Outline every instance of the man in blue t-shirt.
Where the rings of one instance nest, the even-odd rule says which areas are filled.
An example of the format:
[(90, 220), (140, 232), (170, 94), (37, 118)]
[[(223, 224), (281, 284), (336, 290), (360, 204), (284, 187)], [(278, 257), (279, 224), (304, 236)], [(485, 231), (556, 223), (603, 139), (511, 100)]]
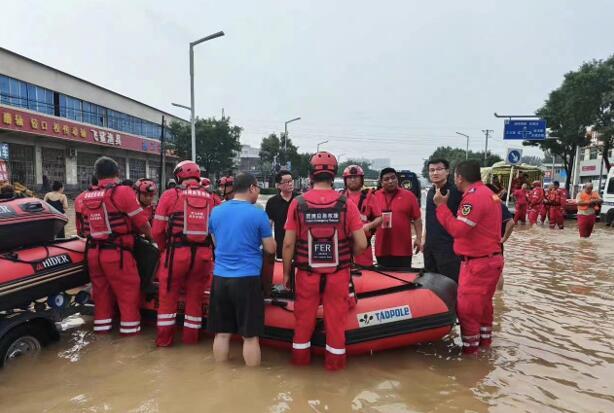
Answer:
[(243, 173), (236, 176), (234, 183), (234, 198), (213, 209), (209, 223), (209, 229), (215, 245), (215, 262), (208, 317), (208, 330), (215, 335), (213, 346), (215, 361), (224, 361), (228, 359), (230, 338), (233, 333), (243, 336), (243, 356), (247, 366), (259, 366), (261, 357), (259, 338), (263, 333), (264, 325), (264, 299), (261, 280), (261, 273), (263, 265), (263, 251), (266, 259), (273, 261), (276, 247), (268, 217), (264, 211), (253, 204), (257, 201), (260, 191), (256, 178), (250, 174)]

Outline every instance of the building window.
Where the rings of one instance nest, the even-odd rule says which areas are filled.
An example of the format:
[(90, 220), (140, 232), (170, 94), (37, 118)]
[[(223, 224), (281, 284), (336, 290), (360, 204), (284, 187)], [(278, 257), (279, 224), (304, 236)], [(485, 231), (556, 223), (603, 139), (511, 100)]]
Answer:
[(53, 91), (37, 86), (30, 84), (27, 85), (28, 99), (28, 109), (47, 114), (54, 115)]
[(596, 147), (592, 147), (591, 146), (590, 151), (589, 159), (594, 160), (592, 159), (597, 159), (598, 155), (598, 148)]
[(83, 112), (82, 101), (78, 99), (68, 96), (64, 95), (60, 95), (60, 116), (70, 119), (78, 121), (83, 121)]

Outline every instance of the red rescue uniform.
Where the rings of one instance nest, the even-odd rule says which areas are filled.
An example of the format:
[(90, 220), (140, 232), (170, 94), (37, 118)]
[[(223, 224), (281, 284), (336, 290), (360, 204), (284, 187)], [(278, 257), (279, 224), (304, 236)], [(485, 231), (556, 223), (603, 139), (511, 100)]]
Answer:
[(111, 331), (115, 302), (117, 302), (120, 314), (120, 334), (125, 335), (137, 334), (140, 330), (140, 279), (136, 263), (131, 251), (133, 247), (135, 234), (147, 225), (147, 218), (137, 201), (133, 191), (130, 187), (119, 185), (116, 178), (101, 179), (98, 185), (85, 192), (80, 206), (83, 219), (84, 233), (88, 238), (87, 260), (92, 287), (92, 293), (95, 300), (94, 319), (94, 332), (105, 333)]
[[(299, 211), (299, 198), (295, 198), (290, 204), (285, 229), (287, 231), (296, 231), (296, 243), (295, 262), (298, 268), (295, 281), (295, 328), (293, 343), (292, 359), (295, 364), (309, 364), (311, 355), (311, 338), (315, 327), (318, 310), (321, 300), (323, 304), (326, 336), (325, 368), (334, 370), (343, 368), (346, 362), (345, 337), (345, 321), (351, 304), (349, 295), (351, 248), (351, 237), (353, 232), (361, 230), (363, 226), (358, 209), (354, 203), (346, 201), (341, 212), (346, 218), (341, 219), (342, 233), (337, 232), (339, 247), (337, 257), (340, 265), (332, 267), (301, 269), (302, 265), (297, 262), (306, 260), (305, 254), (309, 255), (308, 248), (317, 247), (316, 242), (311, 242), (307, 239), (305, 219)], [(326, 213), (334, 214), (333, 210), (339, 201), (341, 195), (337, 192), (332, 190), (311, 190), (302, 195), (309, 207), (327, 209)], [(324, 225), (320, 227), (331, 235), (338, 226)], [(323, 294), (320, 290), (322, 276), (326, 279)], [(328, 239), (321, 244), (329, 244)]]
[[(377, 202), (373, 191), (366, 189), (353, 192), (346, 190), (343, 194), (358, 207), (363, 225), (371, 222), (381, 216), (381, 211)], [(367, 233), (368, 246), (362, 254), (354, 258), (354, 263), (361, 266), (371, 266), (374, 264), (371, 240), (374, 233)]]
[(501, 251), (501, 230), (502, 222), (501, 203), (497, 196), (480, 181), (469, 186), (463, 196), (456, 218), (445, 204), (439, 205), (436, 211), (437, 218), (442, 225), (454, 238), (454, 251), (462, 260), (459, 281), (457, 304), (457, 314), (460, 322), (464, 353), (472, 353), (478, 350), (478, 346), (489, 346), (491, 342), (493, 315), (493, 306), (492, 299), (499, 279), (501, 275), (504, 261)]
[(75, 217), (75, 222), (77, 234), (81, 237), (85, 237), (86, 232), (84, 228), (83, 207), (83, 197), (86, 192), (82, 192), (82, 193), (78, 195), (75, 199), (74, 203)]
[(516, 201), (515, 203), (515, 207), (514, 222), (516, 223), (520, 222), (524, 223), (526, 222), (526, 218), (528, 206), (528, 195), (529, 197), (528, 191), (521, 189), (517, 189), (513, 191), (513, 195)]
[(549, 215), (548, 213), (549, 224), (549, 228), (554, 229), (557, 224), (560, 229), (563, 229), (564, 225), (564, 217), (562, 211), (561, 206), (564, 205), (564, 201), (562, 192), (558, 189), (551, 188), (546, 195), (546, 200), (547, 200)]
[(198, 342), (202, 321), (203, 294), (211, 276), (212, 251), (208, 233), (208, 220), (214, 205), (214, 197), (197, 183), (186, 185), (182, 185), (165, 191), (160, 198), (155, 214), (152, 235), (162, 251), (157, 274), (160, 285), (156, 345), (163, 347), (172, 345), (174, 336), (177, 308), (180, 292), (185, 289), (185, 306), (183, 330), (183, 342), (188, 345)]
[(544, 189), (540, 186), (533, 188), (529, 194), (528, 205), (528, 219), (531, 224), (536, 224), (539, 216), (542, 211), (545, 194)]
[(376, 231), (376, 240), (375, 251), (376, 257), (412, 257), (412, 234), (411, 225), (413, 221), (421, 218), (421, 211), (416, 197), (412, 192), (402, 188), (398, 188), (394, 193), (390, 194), (381, 189), (375, 192), (375, 197), (382, 214), (383, 221)]

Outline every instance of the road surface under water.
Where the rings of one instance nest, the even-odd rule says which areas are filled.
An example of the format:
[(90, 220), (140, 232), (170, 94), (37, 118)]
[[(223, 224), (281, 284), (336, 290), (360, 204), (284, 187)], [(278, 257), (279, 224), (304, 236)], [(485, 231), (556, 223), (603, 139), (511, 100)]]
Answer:
[(454, 347), (459, 341), (456, 333), (440, 342), (350, 359), (346, 371), (327, 373), (319, 356), (309, 368), (295, 368), (289, 364), (289, 355), (282, 351), (264, 348), (262, 368), (243, 368), (238, 342), (233, 346), (233, 360), (226, 364), (214, 364), (209, 337), (196, 346), (158, 349), (154, 346), (154, 327), (146, 328), (141, 336), (122, 339), (116, 335), (94, 336), (89, 325), (63, 334), (61, 341), (48, 347), (35, 359), (19, 359), (0, 373), (0, 412), (214, 412), (239, 411), (262, 412), (448, 412), (452, 411), (499, 412), (614, 412), (614, 272), (612, 268), (614, 251), (614, 230), (599, 225), (590, 240), (580, 240), (574, 221), (568, 221), (566, 230), (553, 231), (543, 227), (529, 228), (520, 226), (506, 246), (505, 288), (495, 296), (495, 332), (493, 348), (470, 358), (462, 358)]

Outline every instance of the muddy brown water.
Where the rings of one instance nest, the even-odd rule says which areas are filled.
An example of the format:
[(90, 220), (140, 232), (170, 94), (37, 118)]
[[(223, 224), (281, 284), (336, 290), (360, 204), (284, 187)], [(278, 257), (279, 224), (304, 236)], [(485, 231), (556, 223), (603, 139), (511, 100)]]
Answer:
[(614, 228), (606, 228), (599, 224), (590, 240), (580, 240), (573, 221), (568, 221), (565, 231), (553, 231), (543, 227), (519, 227), (506, 246), (505, 288), (495, 296), (496, 321), (493, 348), (471, 358), (460, 357), (454, 346), (459, 341), (456, 331), (442, 341), (349, 359), (348, 369), (337, 373), (326, 373), (318, 356), (308, 368), (293, 368), (286, 352), (264, 347), (262, 367), (254, 369), (243, 368), (238, 342), (233, 347), (233, 360), (225, 364), (214, 364), (209, 337), (193, 348), (177, 345), (169, 350), (154, 347), (154, 327), (147, 327), (141, 336), (123, 339), (116, 336), (93, 336), (90, 324), (62, 334), (60, 342), (47, 347), (38, 357), (19, 359), (0, 372), (0, 412), (270, 412), (438, 412), (461, 411), (488, 412), (614, 412), (614, 406), (614, 259)]

